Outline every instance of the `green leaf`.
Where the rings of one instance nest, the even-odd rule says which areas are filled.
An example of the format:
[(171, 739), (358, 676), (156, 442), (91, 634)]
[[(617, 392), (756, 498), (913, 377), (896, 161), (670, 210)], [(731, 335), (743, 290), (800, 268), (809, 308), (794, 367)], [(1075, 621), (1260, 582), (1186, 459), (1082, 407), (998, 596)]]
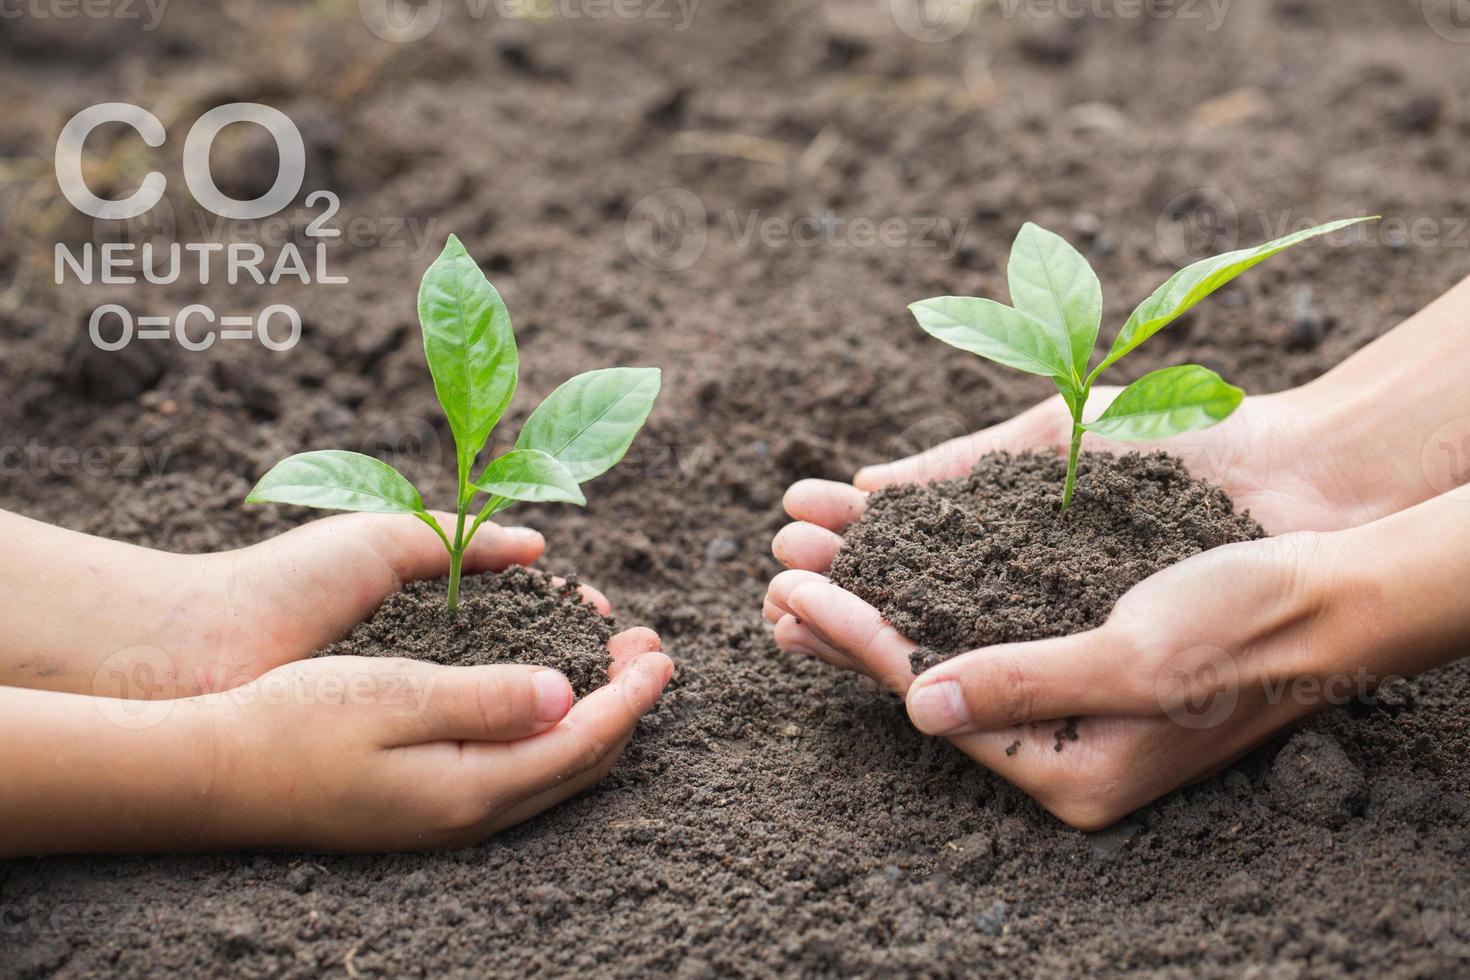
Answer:
[(586, 501), (577, 480), (565, 465), (549, 454), (540, 451), (518, 449), (507, 453), (491, 462), (475, 485), (477, 489), (489, 494), (519, 501), (569, 503), (585, 505)]
[(1047, 325), (1075, 381), (1080, 384), (1086, 373), (1101, 323), (1103, 298), (1100, 281), (1086, 259), (1065, 239), (1028, 221), (1022, 228), (1013, 245), (1008, 264), (1008, 280), (1012, 303), (1018, 310)]
[(1093, 375), (1116, 362), (1211, 294), (1250, 269), (1285, 250), (1310, 239), (1331, 233), (1376, 218), (1367, 217), (1339, 221), (1296, 233), (1266, 244), (1213, 257), (1186, 267), (1169, 279), (1134, 311), (1114, 342), (1109, 354)]
[(359, 453), (330, 450), (294, 455), (275, 465), (257, 484), (246, 499), (246, 503), (279, 503), (348, 511), (419, 515), (424, 513), (422, 499), (411, 483), (385, 462)]
[(939, 297), (912, 304), (909, 308), (924, 331), (947, 344), (1031, 374), (1049, 377), (1068, 377), (1070, 372), (1067, 362), (1045, 325), (1024, 313), (989, 299), (960, 297)]
[(1102, 437), (1124, 442), (1151, 441), (1182, 433), (1210, 427), (1226, 419), (1239, 407), (1245, 395), (1242, 390), (1222, 380), (1217, 373), (1198, 365), (1185, 365), (1151, 372), (1123, 390), (1098, 420), (1082, 427)]
[(457, 238), (451, 234), (443, 251), (423, 276), (418, 297), (418, 309), (426, 356), (439, 400), (448, 419), (455, 440), (462, 473), (467, 473), (514, 394), (518, 372), (518, 356), (510, 318), (502, 299)]
[(558, 459), (578, 481), (583, 483), (605, 472), (622, 459), (650, 413), (661, 387), (661, 370), (654, 368), (615, 368), (589, 372), (570, 379), (551, 393), (531, 415), (517, 439), (516, 449), (537, 449)]

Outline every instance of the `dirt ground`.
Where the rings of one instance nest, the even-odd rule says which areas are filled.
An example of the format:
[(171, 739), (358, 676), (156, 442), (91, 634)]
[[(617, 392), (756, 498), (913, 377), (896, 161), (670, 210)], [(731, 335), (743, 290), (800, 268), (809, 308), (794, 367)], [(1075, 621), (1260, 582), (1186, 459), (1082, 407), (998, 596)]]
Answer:
[[(780, 655), (759, 618), (783, 488), (801, 476), (834, 477), (1011, 415), (1048, 392), (922, 336), (903, 307), (942, 292), (1002, 296), (1009, 239), (1027, 218), (1071, 237), (1100, 269), (1110, 329), (1182, 260), (1335, 217), (1378, 212), (1410, 225), (1301, 249), (1250, 275), (1126, 362), (1126, 374), (1195, 359), (1255, 393), (1303, 383), (1404, 318), (1469, 271), (1470, 48), (1433, 30), (1436, 0), (1254, 0), (1232, 4), (1214, 31), (1207, 16), (1109, 17), (1101, 0), (1076, 17), (996, 0), (950, 41), (919, 41), (894, 26), (905, 0), (703, 0), (683, 30), (676, 5), (643, 3), (643, 16), (582, 17), (589, 5), (562, 0), (544, 23), (448, 0), (440, 26), (408, 44), (374, 37), (348, 0), (295, 3), (170, 4), (159, 25), (22, 16), (0, 24), (0, 443), (40, 461), (0, 474), (0, 507), (86, 531), (178, 551), (239, 547), (290, 527), (298, 513), (239, 504), (257, 475), (302, 448), (369, 448), (413, 469), (430, 499), (451, 493), (433, 444), (448, 446), (416, 336), (414, 286), (446, 234), (457, 232), (505, 296), (521, 336), (522, 386), (504, 433), (567, 375), (620, 363), (663, 367), (663, 398), (628, 461), (593, 486), (590, 507), (516, 511), (549, 537), (548, 570), (574, 572), (610, 595), (621, 623), (656, 627), (680, 674), (606, 785), (497, 839), (458, 853), (420, 857), (300, 855), (31, 860), (0, 863), (0, 976), (565, 975), (1464, 976), (1469, 954), (1470, 667), (1454, 667), (1329, 714), (1098, 835), (1068, 830), (1001, 781), (908, 727), (901, 707), (823, 665)], [(58, 198), (50, 159), (60, 125), (83, 106), (117, 99), (154, 109), (171, 129), (159, 151), (99, 133), (92, 149), (94, 187), (126, 191), (150, 168), (169, 174), (174, 238), (243, 238), (252, 230), (205, 228), (177, 173), (185, 127), (207, 107), (241, 99), (276, 105), (298, 124), (308, 145), (308, 189), (333, 189), (361, 234), (331, 251), (345, 285), (56, 287), (52, 245), (92, 239), (93, 226)], [(300, 345), (280, 354), (247, 343), (194, 354), (159, 344), (105, 356), (86, 340), (86, 315), (112, 298), (138, 309), (208, 301), (230, 314), (291, 302), (307, 323)], [(214, 153), (220, 187), (253, 196), (272, 180), (273, 152), (228, 129)], [(1179, 236), (1178, 215), (1223, 232), (1193, 243)], [(79, 470), (62, 449), (104, 461)]]

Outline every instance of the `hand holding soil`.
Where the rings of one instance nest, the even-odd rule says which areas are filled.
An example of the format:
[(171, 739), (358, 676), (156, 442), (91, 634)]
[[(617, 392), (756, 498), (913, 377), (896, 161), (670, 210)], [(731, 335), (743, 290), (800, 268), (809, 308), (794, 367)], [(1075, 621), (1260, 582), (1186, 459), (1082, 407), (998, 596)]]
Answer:
[[(1214, 772), (1283, 727), (1397, 676), (1408, 676), (1458, 658), (1458, 640), (1470, 626), (1443, 584), (1463, 574), (1464, 559), (1447, 543), (1468, 520), (1450, 479), (1438, 479), (1421, 455), (1431, 433), (1466, 410), (1466, 397), (1434, 363), (1452, 352), (1470, 289), (1464, 284), (1309, 387), (1248, 399), (1228, 422), (1194, 436), (1184, 456), (1191, 468), (1215, 479), (1276, 538), (1230, 544), (1168, 567), (1131, 588), (1099, 622), (1071, 635), (986, 646), (914, 675), (915, 639), (903, 635), (871, 604), (827, 580), (848, 528), (866, 515), (872, 490), (962, 476), (993, 452), (1063, 451), (1072, 425), (1066, 405), (1056, 398), (998, 426), (901, 461), (863, 469), (851, 485), (807, 479), (790, 487), (784, 504), (795, 522), (777, 533), (772, 551), (790, 569), (773, 579), (764, 606), (779, 645), (866, 675), (906, 699), (911, 721), (924, 733), (947, 737), (972, 758), (1011, 780), (1066, 822), (1085, 828), (1104, 827), (1164, 793)], [(925, 619), (921, 594), (894, 597), (891, 614), (927, 628), (953, 618), (947, 610)], [(1057, 568), (1055, 580), (1096, 570)]]
[[(599, 781), (618, 758), (639, 717), (651, 708), (673, 671), (653, 631), (636, 627), (608, 640), (611, 682), (575, 704), (569, 679), (556, 671), (521, 665), (450, 667), (393, 657), (310, 657), (367, 617), (406, 582), (444, 577), (451, 560), (430, 528), (403, 518), (355, 514), (316, 521), (250, 548), (214, 555), (172, 555), (93, 538), (0, 512), (2, 538), (18, 550), (4, 590), (9, 639), (0, 664), (0, 712), (13, 765), (2, 805), (6, 854), (292, 846), (333, 850), (430, 848), (471, 843), (528, 818)], [(464, 555), (466, 571), (496, 571), (539, 559), (545, 542), (534, 530), (486, 525)], [(581, 596), (605, 616), (611, 610), (603, 595), (583, 585)]]

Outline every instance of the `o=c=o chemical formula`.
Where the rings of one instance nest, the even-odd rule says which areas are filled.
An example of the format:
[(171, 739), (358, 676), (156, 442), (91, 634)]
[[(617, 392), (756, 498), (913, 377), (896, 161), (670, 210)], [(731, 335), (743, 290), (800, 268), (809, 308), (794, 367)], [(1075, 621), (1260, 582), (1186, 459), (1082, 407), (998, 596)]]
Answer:
[[(99, 245), (87, 241), (76, 250), (62, 242), (55, 245), (54, 283), (125, 285), (141, 282), (164, 286), (181, 282), (274, 285), (286, 280), (302, 283), (345, 284), (349, 279), (329, 272), (326, 240), (341, 237), (341, 230), (327, 225), (341, 207), (337, 194), (319, 189), (306, 195), (305, 207), (323, 209), (301, 232), (315, 243), (303, 246), (289, 240), (270, 248), (254, 242), (168, 244), (111, 242)], [(230, 103), (207, 111), (191, 126), (183, 146), (182, 170), (187, 188), (199, 205), (223, 219), (258, 222), (290, 207), (305, 180), (305, 147), (298, 127), (278, 109), (257, 103)], [(118, 351), (136, 341), (170, 342), (190, 351), (205, 351), (220, 342), (255, 342), (273, 351), (288, 351), (300, 341), (302, 320), (296, 308), (275, 303), (255, 312), (219, 311), (198, 302), (172, 312), (130, 310), (117, 302), (97, 306), (89, 318), (88, 337), (102, 351)], [(165, 143), (166, 129), (154, 114), (130, 103), (103, 103), (81, 110), (66, 123), (58, 138), (55, 157), (56, 176), (63, 195), (79, 211), (98, 220), (130, 220), (146, 214), (162, 202), (168, 179), (158, 171), (148, 173), (133, 193), (115, 200), (98, 197), (87, 187), (81, 154), (87, 137), (100, 125), (121, 123), (132, 128), (150, 148)], [(258, 198), (241, 201), (220, 191), (208, 166), (210, 151), (220, 130), (236, 122), (262, 126), (275, 141), (279, 162), (274, 184)]]

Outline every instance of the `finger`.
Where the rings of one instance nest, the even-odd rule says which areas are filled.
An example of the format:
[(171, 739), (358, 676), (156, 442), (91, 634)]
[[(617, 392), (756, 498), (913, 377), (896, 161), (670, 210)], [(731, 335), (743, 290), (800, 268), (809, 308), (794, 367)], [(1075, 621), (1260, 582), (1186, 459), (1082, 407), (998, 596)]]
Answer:
[[(470, 574), (502, 570), (513, 565), (530, 565), (540, 558), (545, 550), (545, 539), (538, 531), (523, 527), (505, 527), (487, 522), (478, 530), (465, 551), (463, 562), (464, 571)], [(404, 579), (436, 577), (448, 573), (448, 556), (437, 536), (419, 521), (413, 521), (436, 546), (438, 553), (432, 553), (432, 562), (427, 562), (421, 574), (404, 575)], [(443, 529), (451, 536), (456, 516), (442, 512), (432, 512)]]
[(639, 718), (654, 706), (673, 674), (673, 663), (660, 652), (645, 653), (620, 673), (618, 679), (582, 699), (557, 726), (537, 736), (500, 747), (493, 770), (501, 779), (507, 771), (516, 774), (516, 792), (529, 795), (550, 790), (595, 767), (630, 737)]
[(967, 653), (932, 668), (915, 680), (906, 697), (910, 719), (919, 730), (930, 735), (950, 735), (999, 730), (1026, 722), (1089, 715), (1157, 714), (1160, 708), (1152, 677), (1142, 678), (1130, 666), (1130, 651), (1105, 627), (1068, 637), (991, 647)]
[(851, 658), (829, 646), (794, 615), (787, 614), (778, 621), (774, 633), (774, 639), (782, 650), (790, 653), (815, 657), (840, 668), (857, 672), (864, 672), (862, 667)]
[(904, 692), (913, 678), (908, 657), (917, 645), (900, 634), (884, 620), (877, 610), (856, 596), (827, 582), (810, 582), (794, 588), (789, 597), (791, 609), (809, 630), (830, 647), (854, 660), (863, 671), (891, 690)]
[(763, 603), (762, 614), (766, 622), (774, 625), (779, 621), (782, 616), (786, 615), (786, 611), (775, 605), (769, 598), (764, 598)]
[(656, 632), (646, 627), (634, 627), (612, 637), (606, 646), (613, 661), (609, 669), (609, 679), (616, 680), (624, 670), (645, 653), (656, 652), (661, 649), (661, 640)]
[(825, 577), (815, 572), (797, 569), (782, 572), (773, 578), (768, 587), (766, 602), (779, 613), (769, 620), (775, 624), (782, 616), (793, 613), (790, 604), (790, 593), (800, 586), (809, 583), (824, 583), (828, 581)]
[(865, 467), (855, 477), (853, 483), (859, 490), (872, 491), (897, 483), (924, 483), (961, 476), (969, 472), (981, 457), (1002, 450), (1018, 452), (1040, 449), (1059, 449), (1068, 438), (1069, 422), (1064, 404), (1059, 396), (1047, 400), (1011, 419), (982, 431), (950, 440), (921, 453), (894, 462)]
[(792, 523), (782, 528), (773, 539), (772, 550), (775, 557), (789, 568), (796, 568), (814, 571), (826, 571), (842, 545), (843, 540), (840, 536), (824, 528), (808, 523)]
[(386, 745), (395, 747), (441, 741), (512, 742), (545, 732), (564, 719), (572, 705), (573, 691), (566, 677), (556, 671), (533, 666), (497, 665), (478, 667), (445, 667), (420, 663), (405, 676), (413, 708), (396, 715)]
[(786, 492), (783, 502), (786, 511), (793, 519), (810, 523), (835, 532), (839, 531), (859, 518), (866, 509), (866, 494), (851, 485), (824, 480), (806, 479), (793, 484)]
[[(610, 616), (612, 609), (611, 604), (604, 594), (592, 586), (579, 583), (578, 590), (584, 600), (594, 606), (602, 616)], [(556, 587), (560, 588), (566, 585), (565, 580), (558, 576), (553, 576), (551, 580)]]
[(487, 836), (517, 825), (591, 788), (605, 779), (626, 748), (629, 741), (625, 741), (601, 761), (598, 765), (554, 788), (524, 799), (498, 814), (490, 826), (485, 832)]

